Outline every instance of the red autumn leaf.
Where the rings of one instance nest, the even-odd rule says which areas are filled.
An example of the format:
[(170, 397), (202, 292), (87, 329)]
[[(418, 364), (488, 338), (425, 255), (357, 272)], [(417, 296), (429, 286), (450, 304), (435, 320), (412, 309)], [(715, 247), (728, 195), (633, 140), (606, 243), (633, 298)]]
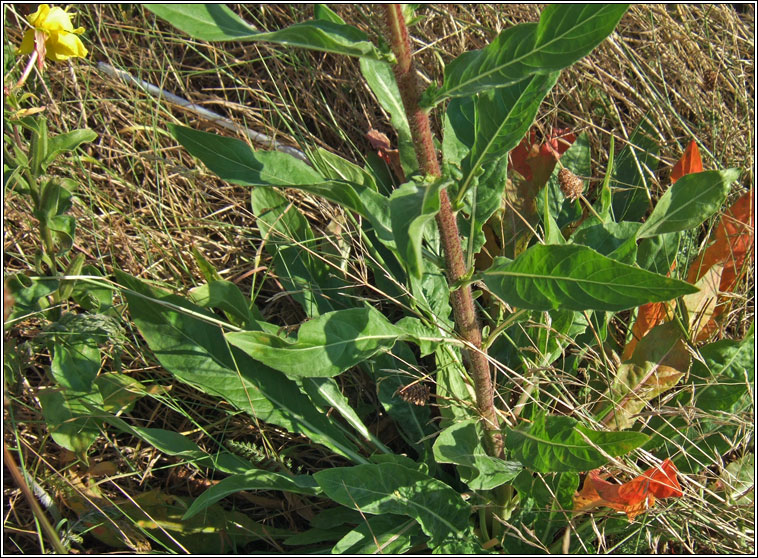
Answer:
[(655, 504), (655, 498), (682, 497), (683, 492), (677, 478), (677, 470), (670, 459), (666, 459), (660, 466), (653, 467), (631, 481), (623, 484), (614, 484), (601, 478), (598, 470), (589, 471), (581, 491), (575, 494), (574, 503), (574, 512), (582, 511), (595, 506), (605, 506), (626, 513), (630, 521), (650, 507)]
[(509, 154), (511, 167), (517, 171), (528, 181), (533, 181), (535, 176), (544, 177), (546, 181), (560, 156), (571, 146), (577, 137), (567, 129), (556, 128), (552, 130), (551, 135), (547, 138), (547, 142), (541, 145), (536, 140), (536, 129), (532, 128), (525, 138)]
[(687, 174), (703, 172), (702, 162), (696, 142), (692, 140), (685, 150), (683, 155), (680, 160), (676, 163), (672, 169), (670, 177), (672, 185), (680, 178)]

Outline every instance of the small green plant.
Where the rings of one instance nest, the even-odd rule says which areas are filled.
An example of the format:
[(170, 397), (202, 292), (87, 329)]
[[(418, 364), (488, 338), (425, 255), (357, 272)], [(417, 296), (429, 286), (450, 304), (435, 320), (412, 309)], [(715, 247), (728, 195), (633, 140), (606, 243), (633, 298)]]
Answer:
[[(317, 4), (314, 19), (275, 31), (259, 32), (222, 5), (149, 5), (147, 9), (196, 39), (211, 41), (260, 41), (358, 57), (362, 74), (396, 130), (397, 153), (383, 145), (386, 168), (376, 160), (362, 167), (324, 149), (305, 145), (307, 163), (287, 153), (254, 150), (245, 142), (173, 124), (168, 130), (183, 147), (223, 180), (250, 187), (251, 207), (275, 276), (307, 318), (295, 331), (264, 319), (257, 298), (264, 276), (256, 275), (250, 293), (223, 279), (197, 251), (192, 251), (208, 282), (179, 297), (118, 270), (114, 276), (135, 325), (160, 364), (179, 381), (226, 402), (251, 418), (306, 437), (331, 463), (315, 472), (286, 458), (271, 459), (253, 443), (233, 441), (208, 452), (177, 431), (136, 426), (125, 415), (135, 398), (110, 400), (107, 393), (146, 393), (139, 383), (112, 387), (110, 374), (99, 374), (99, 338), (120, 339), (111, 322), (95, 314), (51, 316), (52, 374), (58, 385), (45, 408), (66, 408), (69, 415), (48, 419), (56, 441), (83, 457), (102, 425), (145, 441), (162, 452), (229, 475), (196, 498), (175, 502), (153, 531), (188, 534), (202, 524), (231, 535), (241, 545), (257, 532), (288, 545), (319, 544), (318, 550), (340, 553), (479, 553), (592, 552), (599, 528), (628, 545), (635, 525), (602, 512), (592, 518), (584, 513), (605, 505), (629, 517), (660, 513), (654, 498), (688, 497), (694, 486), (676, 473), (693, 474), (729, 450), (740, 429), (711, 417), (744, 412), (750, 406), (754, 331), (743, 340), (696, 345), (703, 328), (703, 284), (668, 276), (678, 252), (723, 205), (740, 171), (689, 169), (656, 201), (646, 182), (656, 153), (642, 123), (616, 158), (611, 142), (610, 161), (596, 191), (583, 188), (592, 160), (587, 135), (572, 136), (549, 161), (528, 166), (513, 158), (561, 71), (587, 55), (612, 32), (628, 7), (621, 5), (553, 5), (544, 9), (538, 22), (509, 26), (483, 50), (467, 52), (446, 65), (442, 82), (421, 88), (407, 30), (418, 18), (412, 6), (384, 5), (384, 40), (377, 45), (327, 7)], [(254, 524), (218, 505), (224, 497), (246, 490), (279, 491), (320, 504), (308, 530), (295, 534)], [(282, 190), (289, 187), (338, 203), (365, 253), (352, 255), (336, 238), (328, 248)], [(60, 281), (85, 269), (59, 265), (66, 238), (48, 224), (68, 210), (63, 186), (44, 226), (55, 233), (48, 244), (41, 224), (40, 269)], [(39, 290), (55, 283), (19, 277), (14, 295), (36, 313), (71, 298), (88, 308), (76, 288), (63, 293)], [(646, 317), (646, 308), (659, 303), (667, 319), (619, 337), (613, 330), (628, 311)], [(376, 409), (346, 395), (338, 381), (356, 370), (373, 385)], [(597, 469), (626, 461), (629, 470), (649, 469), (627, 484), (606, 482)], [(693, 423), (658, 412), (657, 399), (664, 394), (671, 404), (703, 411)], [(403, 441), (388, 441), (370, 422), (379, 413), (388, 416)], [(142, 509), (157, 517), (166, 501), (141, 500)], [(441, 110), (442, 138), (434, 138), (429, 114)], [(350, 271), (353, 257), (366, 265), (365, 281)], [(111, 290), (85, 292), (109, 307)], [(26, 177), (26, 162), (16, 153), (14, 176)], [(565, 382), (548, 381), (544, 371), (557, 369)], [(640, 455), (653, 456), (653, 470), (634, 461)], [(43, 142), (38, 121), (31, 144)], [(707, 260), (717, 274), (728, 264)], [(686, 264), (700, 260), (693, 249)]]

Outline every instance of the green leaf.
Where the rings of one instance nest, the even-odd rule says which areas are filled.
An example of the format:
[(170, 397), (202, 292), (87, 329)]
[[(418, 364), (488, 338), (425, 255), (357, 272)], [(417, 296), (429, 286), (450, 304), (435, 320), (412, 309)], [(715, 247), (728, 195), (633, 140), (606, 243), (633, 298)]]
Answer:
[(369, 41), (364, 33), (355, 27), (321, 19), (295, 24), (281, 30), (270, 32), (260, 32), (248, 24), (226, 6), (215, 4), (146, 4), (146, 8), (193, 38), (208, 41), (264, 41), (287, 46), (297, 47), (352, 56), (365, 56), (378, 59), (389, 59), (389, 55), (382, 53)]
[(516, 429), (507, 429), (506, 446), (512, 453), (513, 457), (529, 468), (542, 473), (559, 472), (585, 472), (607, 463), (607, 455), (614, 457), (628, 453), (648, 441), (648, 436), (637, 432), (600, 432), (589, 429), (568, 416), (548, 416), (540, 413), (529, 425)]
[(96, 377), (93, 383), (99, 392), (102, 398), (102, 406), (103, 410), (109, 413), (118, 414), (126, 412), (131, 412), (136, 401), (143, 397), (147, 393), (147, 389), (143, 384), (132, 377), (126, 374), (115, 372), (108, 372), (100, 375)]
[(350, 404), (347, 397), (341, 392), (334, 378), (312, 377), (301, 379), (302, 388), (314, 404), (321, 408), (324, 413), (335, 411), (341, 415), (347, 423), (359, 433), (364, 439), (383, 451), (390, 453), (391, 451), (370, 431)]
[(149, 444), (161, 452), (167, 455), (180, 457), (185, 460), (190, 461), (197, 467), (205, 467), (232, 474), (240, 474), (250, 470), (251, 464), (246, 460), (227, 451), (222, 451), (214, 455), (209, 455), (190, 439), (180, 433), (164, 429), (133, 426), (116, 416), (104, 415), (103, 420), (120, 431), (130, 434)]
[(634, 238), (641, 225), (640, 223), (624, 221), (617, 223), (610, 221), (606, 223), (598, 223), (584, 227), (581, 227), (572, 234), (571, 239), (573, 243), (583, 245), (591, 248), (600, 254), (621, 262), (631, 264), (635, 263), (637, 250), (637, 246)]
[(255, 331), (229, 332), (224, 335), (228, 342), (244, 351), (252, 358), (292, 377), (328, 377), (335, 376), (378, 353), (391, 349), (395, 342), (406, 335), (402, 329), (394, 326), (376, 309), (367, 307), (329, 312), (306, 322), (299, 328), (297, 342), (270, 333)]
[(314, 474), (314, 478), (329, 498), (344, 506), (359, 510), (367, 514), (396, 514), (410, 517), (419, 523), (424, 533), (432, 539), (431, 544), (435, 545), (463, 531), (467, 526), (470, 508), (457, 492), (447, 485), (422, 473), (394, 463), (382, 463), (326, 469)]
[(398, 146), (402, 168), (407, 177), (414, 173), (418, 168), (409, 125), (392, 67), (389, 63), (363, 57), (359, 60), (361, 72), (382, 108), (389, 114), (392, 125), (398, 136)]
[(221, 397), (237, 408), (260, 420), (276, 424), (292, 432), (299, 432), (343, 455), (358, 462), (365, 462), (354, 446), (328, 418), (322, 415), (292, 381), (276, 371), (253, 360), (242, 351), (228, 345), (214, 315), (176, 296), (159, 291), (117, 270), (117, 281), (129, 290), (124, 291), (132, 318), (159, 362), (178, 379), (210, 395)]
[(244, 473), (227, 477), (204, 492), (195, 500), (182, 518), (188, 519), (225, 497), (241, 491), (257, 490), (274, 491), (282, 491), (314, 496), (319, 492), (311, 478), (306, 475), (294, 478), (279, 473), (261, 470), (250, 470)]
[(14, 299), (14, 304), (8, 319), (10, 321), (18, 317), (36, 313), (49, 306), (48, 301), (46, 297), (56, 291), (60, 285), (60, 280), (55, 278), (39, 278), (32, 279), (20, 273), (9, 277), (4, 281)]
[(356, 527), (341, 538), (332, 549), (332, 554), (346, 554), (357, 555), (378, 553), (398, 555), (404, 553), (410, 549), (412, 544), (412, 539), (418, 537), (422, 534), (418, 523), (403, 516), (387, 514), (378, 516), (368, 516)]
[(476, 127), (474, 144), (468, 157), (463, 163), (464, 171), (463, 189), (480, 169), (502, 158), (507, 157), (509, 152), (517, 146), (529, 129), (544, 98), (558, 80), (559, 72), (552, 72), (541, 75), (536, 75), (511, 85), (482, 93), (478, 95), (475, 104)]
[(50, 371), (57, 382), (63, 387), (80, 392), (89, 392), (92, 387), (92, 383), (97, 375), (101, 363), (99, 346), (97, 340), (90, 338), (77, 338), (64, 341), (60, 339), (65, 336), (58, 336), (59, 340), (52, 345), (53, 356)]
[(662, 234), (687, 230), (697, 226), (716, 213), (723, 205), (729, 192), (731, 183), (739, 179), (740, 169), (728, 169), (721, 171), (706, 171), (683, 176), (672, 185), (658, 201), (652, 213), (646, 220), (637, 233), (637, 238), (645, 238)]
[(454, 98), (448, 104), (444, 118), (444, 131), (442, 149), (444, 162), (459, 165), (467, 155), (475, 143), (476, 118), (475, 113), (475, 97), (469, 98)]
[(190, 300), (196, 304), (206, 308), (217, 308), (223, 311), (234, 325), (251, 328), (255, 321), (249, 309), (249, 303), (243, 295), (236, 284), (223, 280), (217, 280), (191, 289), (188, 294)]
[(236, 184), (260, 186), (281, 186), (298, 188), (307, 192), (324, 197), (360, 214), (368, 219), (374, 227), (380, 240), (388, 244), (393, 242), (390, 221), (388, 199), (375, 191), (371, 186), (338, 180), (326, 179), (306, 163), (286, 153), (279, 152), (255, 151), (246, 143), (240, 140), (216, 135), (181, 126), (170, 125), (169, 129), (176, 139), (193, 155), (198, 158), (213, 172), (223, 179)]
[(754, 392), (755, 355), (754, 336), (749, 334), (744, 340), (736, 341), (725, 339), (705, 346), (700, 349), (702, 360), (694, 358), (690, 377), (695, 381), (697, 408), (706, 412), (726, 412), (737, 411), (740, 400)]
[(612, 208), (615, 221), (637, 221), (641, 219), (652, 205), (647, 181), (652, 177), (658, 163), (659, 146), (654, 125), (645, 116), (633, 132), (626, 147), (621, 151), (614, 164), (612, 184)]
[(433, 221), (440, 208), (440, 191), (449, 186), (451, 181), (440, 179), (431, 184), (413, 181), (402, 185), (393, 192), (390, 198), (390, 212), (393, 234), (399, 255), (404, 261), (408, 274), (421, 279), (425, 265), (422, 256), (422, 243), (426, 226), (429, 222)]
[(85, 393), (49, 388), (44, 388), (37, 392), (42, 409), (43, 416), (53, 439), (57, 444), (73, 452), (79, 457), (86, 461), (86, 452), (100, 433), (100, 419), (92, 414), (91, 405), (99, 406), (101, 402), (98, 393)]
[(686, 282), (668, 278), (610, 259), (586, 247), (577, 245), (534, 245), (515, 260), (496, 258), (495, 263), (481, 275), (488, 288), (505, 301), (515, 307), (536, 310), (548, 310), (555, 309), (620, 311), (651, 302), (667, 300), (698, 291), (695, 287)]
[(245, 142), (238, 139), (196, 130), (183, 126), (168, 124), (169, 132), (183, 145), (188, 152), (198, 158), (213, 172), (223, 179), (233, 183), (245, 185), (276, 185), (290, 187), (325, 182), (324, 177), (305, 162), (286, 153), (275, 151), (255, 151)]
[(481, 421), (475, 420), (469, 420), (453, 424), (441, 432), (434, 444), (433, 448), (435, 460), (439, 463), (454, 463), (458, 465), (458, 470), (462, 480), (473, 490), (489, 490), (513, 480), (524, 468), (519, 462), (507, 461), (487, 455), (481, 444), (484, 435), (481, 426)]
[(324, 20), (339, 24), (345, 24), (345, 21), (325, 4), (314, 4), (314, 19), (319, 20)]
[(59, 154), (72, 151), (82, 144), (94, 141), (99, 135), (90, 129), (78, 129), (67, 133), (59, 134), (49, 139), (47, 155), (43, 163), (44, 168), (51, 164)]
[(273, 256), (275, 272), (283, 286), (297, 302), (301, 304), (307, 316), (314, 316), (337, 309), (335, 302), (343, 299), (340, 289), (345, 288), (347, 284), (335, 276), (335, 271), (321, 259), (315, 237), (307, 220), (290, 201), (274, 189), (257, 187), (251, 191), (251, 203), (262, 238), (266, 239), (265, 245), (267, 252)]
[(488, 46), (482, 50), (466, 52), (446, 66), (443, 84), (439, 89), (431, 88), (422, 95), (422, 106), (432, 107), (445, 98), (467, 96), (495, 87), (503, 87), (517, 82), (531, 75), (548, 73), (565, 68), (587, 55), (611, 33), (628, 6), (618, 5), (561, 4), (549, 6), (542, 11), (539, 24), (527, 23), (513, 26), (505, 30)]
[(412, 381), (412, 367), (416, 366), (416, 357), (405, 342), (398, 342), (393, 348), (391, 353), (380, 354), (365, 363), (371, 374), (375, 384), (378, 399), (384, 409), (393, 420), (401, 435), (411, 447), (421, 454), (426, 443), (421, 441), (431, 435), (437, 430), (430, 424), (431, 414), (428, 406), (418, 406), (403, 400), (398, 396), (397, 391)]

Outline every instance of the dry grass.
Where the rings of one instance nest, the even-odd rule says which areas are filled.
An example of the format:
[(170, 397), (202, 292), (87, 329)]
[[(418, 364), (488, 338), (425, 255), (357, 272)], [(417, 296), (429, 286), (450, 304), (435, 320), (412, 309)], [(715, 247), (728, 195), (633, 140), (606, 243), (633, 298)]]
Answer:
[[(78, 221), (74, 250), (108, 273), (117, 268), (182, 292), (205, 281), (189, 249), (195, 245), (220, 273), (248, 292), (260, 241), (246, 188), (223, 183), (201, 167), (163, 131), (171, 121), (205, 129), (210, 125), (98, 72), (95, 63), (101, 60), (291, 146), (319, 145), (358, 163), (372, 150), (364, 135), (372, 126), (394, 137), (389, 122), (362, 81), (356, 60), (259, 44), (208, 44), (192, 41), (136, 5), (79, 5), (77, 24), (87, 27), (89, 61), (48, 66), (49, 95), (42, 98), (53, 131), (90, 127), (99, 134), (79, 163), (59, 167), (59, 173), (79, 180), (80, 188), (72, 213)], [(612, 38), (564, 73), (540, 111), (539, 127), (561, 126), (588, 133), (592, 145), (594, 177), (603, 177), (611, 133), (620, 149), (644, 115), (648, 118), (661, 145), (661, 164), (652, 184), (658, 194), (668, 185), (668, 171), (692, 137), (701, 143), (705, 168), (741, 167), (740, 186), (753, 185), (755, 141), (754, 5), (721, 5), (635, 5), (623, 19)], [(263, 456), (275, 460), (287, 452), (304, 471), (322, 469), (331, 458), (307, 447), (308, 441), (227, 413), (230, 408), (172, 379), (143, 352), (135, 331), (130, 333), (122, 368), (148, 385), (166, 385), (170, 395), (143, 399), (130, 414), (141, 425), (188, 433), (203, 447), (240, 439), (250, 443)], [(50, 382), (43, 371), (50, 358), (42, 344), (32, 342), (20, 368), (23, 381), (11, 387), (4, 434), (9, 447), (20, 447), (25, 469), (48, 493), (61, 515), (75, 521), (76, 512), (69, 508), (70, 486), (88, 471), (58, 447), (47, 434), (34, 391)], [(427, 79), (440, 80), (442, 65), (463, 52), (485, 46), (500, 30), (514, 23), (537, 20), (539, 9), (536, 5), (434, 5), (421, 8), (427, 17), (411, 31)], [(107, 434), (90, 451), (91, 464), (112, 462), (120, 473), (100, 485), (105, 501), (158, 488), (169, 494), (197, 495), (214, 480), (176, 458), (164, 456), (128, 436)], [(37, 240), (29, 200), (12, 191), (4, 192), (4, 273), (32, 270)], [(700, 508), (684, 533), (676, 516), (659, 528), (681, 541), (673, 550), (696, 552), (744, 552), (732, 534), (717, 535), (708, 524), (723, 524), (710, 509)], [(40, 553), (40, 541), (30, 509), (13, 484), (5, 480), (4, 539), (6, 553)], [(299, 530), (312, 509), (303, 510), (273, 494), (238, 502), (248, 515), (274, 526)], [(311, 7), (297, 5), (246, 5), (234, 9), (260, 29), (276, 29), (311, 17)], [(276, 278), (269, 275), (259, 294), (259, 306), (283, 325), (297, 323), (295, 304), (283, 296)], [(317, 230), (325, 231), (339, 211), (322, 200), (293, 193), (292, 199)], [(739, 339), (754, 318), (753, 276), (738, 295), (729, 331)], [(343, 18), (376, 37), (377, 6), (339, 5), (335, 9)], [(10, 44), (19, 44), (21, 25), (16, 13), (29, 12), (29, 6), (9, 7), (4, 19)], [(37, 336), (36, 324), (23, 324), (5, 336), (17, 346)], [(78, 551), (109, 552), (109, 548), (86, 536)], [(357, 376), (345, 390), (369, 392)], [(706, 82), (710, 71), (718, 77), (711, 89)], [(648, 548), (666, 551), (655, 539)]]

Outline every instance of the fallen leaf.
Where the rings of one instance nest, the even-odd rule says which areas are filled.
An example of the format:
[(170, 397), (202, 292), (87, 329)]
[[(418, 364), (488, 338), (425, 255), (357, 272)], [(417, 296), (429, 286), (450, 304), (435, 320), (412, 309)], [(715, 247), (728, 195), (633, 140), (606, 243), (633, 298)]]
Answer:
[(633, 521), (636, 516), (653, 506), (656, 498), (663, 499), (673, 497), (682, 497), (683, 493), (677, 477), (677, 470), (673, 463), (670, 459), (665, 459), (660, 466), (653, 467), (631, 481), (621, 484), (612, 483), (601, 478), (599, 469), (590, 471), (585, 479), (582, 489), (575, 494), (573, 512), (580, 513), (596, 506), (605, 506), (626, 513), (629, 521)]

